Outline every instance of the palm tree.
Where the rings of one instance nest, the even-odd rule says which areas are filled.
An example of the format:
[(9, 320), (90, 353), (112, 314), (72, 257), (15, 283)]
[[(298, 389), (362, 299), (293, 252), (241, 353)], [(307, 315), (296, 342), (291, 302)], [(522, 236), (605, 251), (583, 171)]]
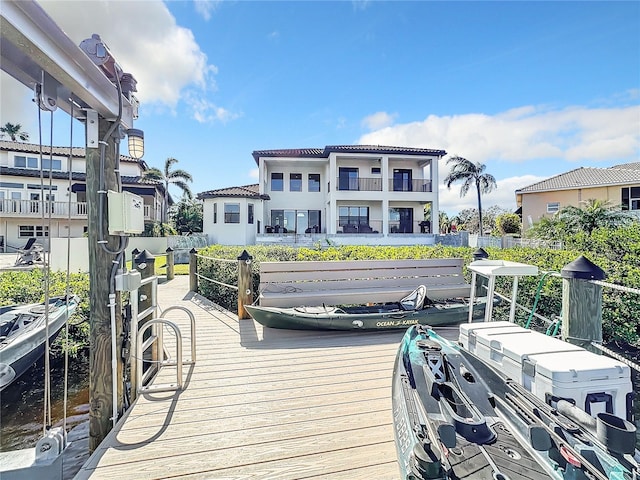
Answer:
[(467, 194), (471, 186), (475, 184), (477, 193), (479, 220), (479, 234), (483, 235), (483, 221), (481, 201), (481, 194), (490, 192), (498, 186), (495, 179), (492, 174), (484, 173), (486, 166), (479, 163), (474, 163), (460, 156), (453, 156), (447, 160), (447, 164), (452, 164), (451, 170), (444, 180), (445, 185), (450, 189), (453, 183), (459, 181), (463, 181), (459, 196), (463, 197)]
[(22, 127), (21, 124), (13, 124), (8, 122), (2, 127), (0, 127), (0, 132), (3, 136), (5, 135), (9, 137), (14, 143), (18, 139), (22, 141), (29, 141), (29, 133), (22, 131)]
[(164, 186), (164, 198), (163, 223), (167, 223), (168, 213), (168, 207), (169, 195), (168, 190), (170, 183), (181, 189), (183, 193), (189, 200), (193, 197), (187, 182), (192, 182), (192, 175), (181, 169), (172, 170), (172, 166), (179, 161), (174, 158), (170, 157), (165, 160), (164, 171), (154, 167), (145, 171), (142, 176), (142, 180), (147, 180), (163, 182)]
[(558, 212), (558, 216), (568, 227), (572, 232), (584, 231), (589, 235), (598, 227), (613, 228), (626, 225), (632, 221), (632, 217), (625, 212), (620, 210), (618, 206), (614, 205), (608, 200), (604, 201), (596, 199), (591, 199), (581, 202), (581, 207), (570, 206), (566, 206)]

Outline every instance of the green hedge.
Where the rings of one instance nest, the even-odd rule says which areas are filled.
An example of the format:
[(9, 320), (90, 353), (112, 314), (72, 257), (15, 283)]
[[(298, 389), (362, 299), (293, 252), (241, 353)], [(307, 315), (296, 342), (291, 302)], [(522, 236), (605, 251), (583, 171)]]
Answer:
[[(441, 245), (396, 247), (382, 246), (349, 246), (311, 249), (279, 246), (261, 246), (235, 247), (214, 245), (198, 251), (201, 256), (236, 260), (245, 249), (253, 258), (252, 266), (253, 292), (259, 292), (259, 265), (261, 261), (328, 261), (372, 259), (464, 258), (465, 266), (473, 260), (473, 248), (446, 247)], [(542, 271), (560, 271), (563, 267), (583, 254), (606, 272), (608, 282), (640, 289), (640, 267), (637, 260), (640, 254), (627, 245), (627, 241), (621, 232), (613, 232), (608, 248), (602, 245), (606, 238), (599, 240), (597, 234), (590, 244), (599, 253), (585, 252), (577, 249), (565, 250), (551, 250), (540, 248), (486, 249), (492, 259), (502, 259), (536, 265)], [(621, 339), (635, 344), (640, 337), (640, 296), (603, 288), (603, 334), (607, 340)], [(549, 318), (561, 315), (562, 280), (549, 276), (541, 289), (537, 312)], [(237, 264), (200, 258), (198, 266), (199, 274), (226, 284), (237, 285)], [(200, 293), (231, 311), (237, 311), (237, 292), (200, 278), (199, 287)], [(528, 308), (532, 307), (540, 277), (522, 277), (519, 282), (518, 302)], [(498, 279), (497, 290), (509, 298), (511, 294), (511, 279)], [(506, 317), (508, 310), (507, 305), (496, 309), (496, 316)], [(518, 308), (518, 321), (524, 323), (529, 316)], [(609, 245), (619, 242), (618, 249), (614, 250)], [(534, 322), (540, 328), (546, 327), (538, 322)], [(465, 274), (470, 281), (470, 274), (465, 269)]]

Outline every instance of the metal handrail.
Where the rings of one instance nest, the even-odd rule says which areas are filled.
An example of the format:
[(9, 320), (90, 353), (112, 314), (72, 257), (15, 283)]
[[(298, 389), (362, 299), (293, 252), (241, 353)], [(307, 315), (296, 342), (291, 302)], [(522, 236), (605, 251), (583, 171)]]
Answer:
[[(136, 347), (137, 377), (136, 375), (137, 393), (152, 392), (173, 391), (182, 389), (182, 368), (183, 364), (182, 357), (182, 337), (179, 327), (173, 322), (169, 320), (161, 318), (155, 318), (145, 322), (145, 325), (139, 330), (137, 340)], [(174, 364), (176, 365), (176, 384), (143, 385), (143, 377), (142, 373), (143, 363), (143, 343), (142, 339), (146, 330), (157, 325), (161, 328), (165, 325), (173, 329), (176, 339), (176, 360)], [(162, 351), (162, 342), (157, 335), (154, 339), (152, 335), (153, 340), (145, 343), (147, 347), (158, 341), (159, 350)]]
[[(179, 310), (185, 312), (189, 316), (190, 320), (190, 336), (191, 360), (182, 360), (182, 364), (192, 365), (196, 363), (196, 338), (195, 321), (195, 317), (191, 311), (185, 307), (176, 305), (169, 307), (162, 312), (161, 317), (162, 319), (170, 311), (175, 310)], [(176, 365), (176, 361), (167, 360), (161, 362), (161, 365)], [(165, 345), (159, 345), (159, 348), (163, 348)]]

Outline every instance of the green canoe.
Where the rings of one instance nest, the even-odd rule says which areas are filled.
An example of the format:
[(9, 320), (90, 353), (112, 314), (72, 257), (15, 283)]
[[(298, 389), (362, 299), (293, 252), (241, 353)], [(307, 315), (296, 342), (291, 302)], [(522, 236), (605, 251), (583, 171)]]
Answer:
[[(244, 305), (254, 320), (266, 327), (283, 329), (304, 330), (340, 330), (351, 331), (405, 329), (416, 324), (424, 324), (433, 326), (446, 325), (454, 325), (468, 321), (469, 303), (463, 299), (452, 299), (445, 302), (424, 304), (426, 290), (425, 286), (420, 286), (413, 293), (396, 303), (375, 305), (343, 306), (305, 306), (285, 308), (250, 305)], [(484, 317), (485, 298), (479, 298), (473, 308), (474, 320)]]

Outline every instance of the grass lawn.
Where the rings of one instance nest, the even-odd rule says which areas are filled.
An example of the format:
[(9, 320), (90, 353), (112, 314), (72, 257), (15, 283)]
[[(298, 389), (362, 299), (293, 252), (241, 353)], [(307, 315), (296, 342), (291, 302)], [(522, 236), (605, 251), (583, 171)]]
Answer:
[[(166, 275), (166, 258), (162, 257), (157, 257), (155, 263), (155, 276), (162, 276)], [(189, 275), (189, 264), (174, 264), (174, 275)], [(127, 270), (133, 270), (132, 262), (128, 260), (127, 265)]]

